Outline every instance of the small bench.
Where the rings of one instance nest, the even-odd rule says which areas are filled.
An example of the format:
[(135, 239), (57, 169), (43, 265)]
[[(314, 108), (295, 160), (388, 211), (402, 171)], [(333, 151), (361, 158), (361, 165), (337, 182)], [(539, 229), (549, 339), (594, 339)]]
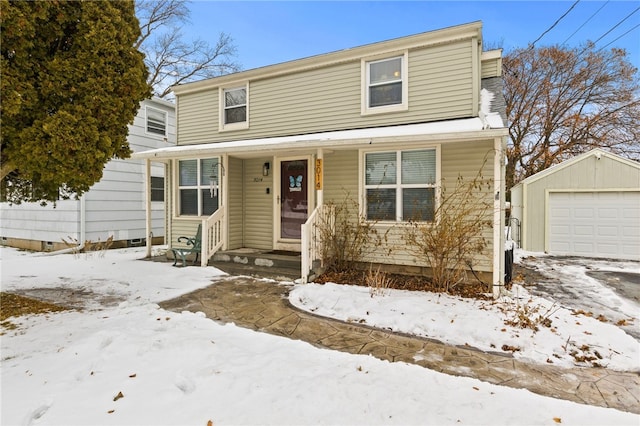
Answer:
[(202, 224), (199, 224), (197, 230), (196, 235), (193, 237), (180, 236), (177, 241), (180, 242), (186, 242), (187, 247), (181, 248), (170, 248), (174, 256), (174, 261), (173, 266), (177, 266), (178, 257), (182, 260), (182, 266), (185, 267), (186, 265), (186, 256), (195, 253), (194, 266), (197, 262), (201, 251), (201, 246)]

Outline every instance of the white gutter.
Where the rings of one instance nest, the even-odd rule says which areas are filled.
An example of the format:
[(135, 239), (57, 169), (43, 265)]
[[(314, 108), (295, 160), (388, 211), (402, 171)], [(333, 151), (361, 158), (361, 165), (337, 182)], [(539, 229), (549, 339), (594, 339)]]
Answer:
[(502, 137), (507, 135), (507, 128), (487, 129), (485, 123), (479, 118), (470, 118), (450, 121), (386, 127), (327, 132), (301, 135), (198, 144), (182, 145), (139, 152), (131, 154), (133, 159), (149, 159), (160, 161), (178, 158), (198, 157), (204, 155), (220, 155), (229, 153), (240, 154), (258, 154), (275, 150), (307, 150), (322, 148), (348, 148), (373, 144), (401, 142), (406, 143), (449, 142), (488, 138)]

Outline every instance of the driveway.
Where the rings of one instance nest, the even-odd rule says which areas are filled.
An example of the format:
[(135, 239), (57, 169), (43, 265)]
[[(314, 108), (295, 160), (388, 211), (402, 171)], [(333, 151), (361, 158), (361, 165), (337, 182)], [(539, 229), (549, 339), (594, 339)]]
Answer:
[(554, 301), (565, 307), (592, 313), (595, 318), (615, 323), (628, 334), (640, 342), (640, 262), (562, 256), (528, 255), (520, 258), (514, 269), (514, 277), (522, 276), (530, 292)]

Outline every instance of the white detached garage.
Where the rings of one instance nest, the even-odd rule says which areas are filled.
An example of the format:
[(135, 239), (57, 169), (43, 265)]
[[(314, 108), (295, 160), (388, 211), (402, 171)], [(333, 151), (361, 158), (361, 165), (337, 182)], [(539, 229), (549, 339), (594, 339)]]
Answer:
[(536, 174), (525, 179), (511, 189), (512, 218), (521, 225), (521, 247), (528, 251), (545, 252), (550, 254), (640, 260), (640, 163), (621, 157), (600, 149), (594, 149)]

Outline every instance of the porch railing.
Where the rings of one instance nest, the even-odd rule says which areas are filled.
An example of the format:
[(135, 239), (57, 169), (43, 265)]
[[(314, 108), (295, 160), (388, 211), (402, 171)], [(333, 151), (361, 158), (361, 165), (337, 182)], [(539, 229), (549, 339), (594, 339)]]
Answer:
[(322, 266), (323, 259), (322, 257), (323, 251), (322, 242), (323, 233), (333, 232), (333, 227), (334, 207), (330, 205), (320, 205), (310, 214), (306, 222), (301, 227), (301, 276), (303, 283), (307, 283), (311, 272), (317, 266)]
[(225, 230), (223, 222), (224, 218), (224, 208), (221, 207), (210, 216), (202, 221), (201, 267), (207, 266), (209, 259), (224, 245), (224, 230)]

